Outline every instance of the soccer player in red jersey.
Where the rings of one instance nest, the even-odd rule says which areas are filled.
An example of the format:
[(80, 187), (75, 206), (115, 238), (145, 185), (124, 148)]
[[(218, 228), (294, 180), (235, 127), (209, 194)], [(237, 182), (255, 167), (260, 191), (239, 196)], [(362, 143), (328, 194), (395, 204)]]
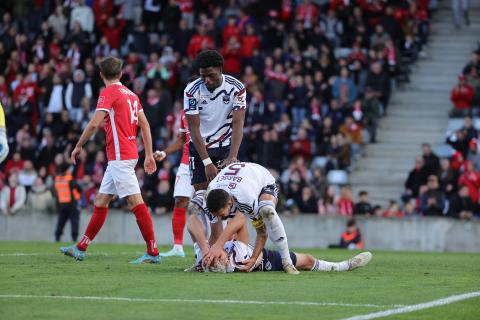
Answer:
[(94, 116), (85, 129), (71, 154), (71, 160), (74, 165), (84, 145), (99, 128), (103, 120), (105, 120), (106, 149), (107, 151), (108, 165), (98, 193), (95, 199), (93, 214), (82, 239), (74, 246), (60, 248), (61, 252), (78, 260), (83, 260), (88, 246), (100, 230), (106, 219), (109, 204), (115, 195), (126, 199), (129, 209), (135, 214), (137, 223), (147, 246), (147, 252), (139, 258), (131, 262), (135, 264), (144, 263), (160, 263), (160, 257), (156, 244), (153, 223), (149, 211), (142, 198), (137, 178), (134, 170), (138, 160), (138, 152), (136, 142), (137, 127), (141, 128), (142, 137), (145, 145), (145, 158), (144, 167), (147, 174), (153, 174), (156, 170), (156, 163), (153, 157), (152, 140), (149, 125), (137, 96), (120, 82), (122, 74), (122, 61), (113, 57), (106, 57), (100, 64), (100, 75), (106, 86), (100, 94)]
[(175, 203), (172, 220), (172, 228), (174, 239), (174, 246), (170, 251), (160, 254), (163, 257), (177, 256), (182, 257), (186, 257), (183, 248), (183, 241), (184, 229), (186, 222), (186, 212), (189, 201), (193, 195), (194, 189), (190, 182), (189, 157), (189, 149), (190, 135), (188, 129), (188, 124), (184, 113), (182, 110), (180, 120), (179, 131), (176, 141), (161, 151), (155, 151), (154, 156), (155, 160), (160, 161), (164, 160), (167, 156), (180, 150), (183, 148), (181, 163), (177, 170), (174, 191)]

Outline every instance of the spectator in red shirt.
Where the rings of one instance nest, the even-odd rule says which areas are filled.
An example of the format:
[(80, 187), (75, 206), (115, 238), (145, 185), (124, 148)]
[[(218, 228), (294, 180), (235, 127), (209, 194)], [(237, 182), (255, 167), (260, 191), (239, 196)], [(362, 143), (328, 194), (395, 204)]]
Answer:
[(455, 109), (451, 111), (451, 116), (466, 116), (470, 112), (474, 95), (474, 91), (472, 87), (467, 84), (467, 78), (462, 74), (458, 77), (459, 81), (458, 84), (452, 89), (450, 99), (454, 105)]
[(232, 15), (228, 17), (227, 24), (223, 29), (222, 34), (223, 43), (226, 44), (229, 40), (230, 38), (235, 37), (239, 38), (240, 36), (241, 30), (238, 26), (237, 24), (236, 17)]
[(242, 47), (243, 52), (242, 53), (244, 58), (251, 58), (253, 55), (254, 49), (259, 49), (260, 47), (260, 38), (255, 34), (255, 30), (253, 25), (251, 24), (247, 24), (246, 29), (246, 34), (241, 37)]
[(223, 69), (224, 73), (229, 74), (235, 77), (240, 77), (241, 71), (241, 65), (240, 61), (241, 57), (241, 45), (236, 36), (234, 36), (229, 38), (221, 52), (224, 58), (224, 65)]
[(120, 47), (121, 42), (122, 32), (126, 24), (124, 20), (118, 20), (118, 21), (113, 17), (109, 17), (106, 23), (103, 24), (101, 29), (103, 34), (107, 40), (108, 43), (111, 49), (119, 49)]
[(12, 159), (11, 159), (6, 162), (5, 173), (8, 176), (15, 172), (18, 172), (23, 169), (24, 165), (24, 160), (21, 159), (21, 155), (19, 152), (15, 152), (12, 157)]
[(306, 130), (304, 128), (300, 128), (298, 131), (296, 138), (291, 143), (289, 147), (289, 151), (288, 152), (291, 157), (302, 157), (307, 161), (311, 160), (312, 156), (312, 145), (310, 139), (308, 138)]
[(304, 26), (304, 28), (308, 29), (312, 28), (313, 24), (318, 20), (319, 12), (318, 8), (313, 4), (311, 0), (304, 0), (304, 2), (297, 7), (296, 12), (296, 17), (297, 21), (299, 21), (303, 22)]
[(112, 0), (94, 0), (93, 4), (93, 8), (95, 19), (95, 24), (96, 26), (101, 28), (113, 14), (113, 5)]
[(463, 165), (464, 173), (460, 177), (457, 184), (467, 186), (469, 190), (470, 197), (474, 203), (478, 203), (479, 195), (478, 190), (480, 186), (480, 173), (476, 172), (471, 162), (466, 160)]
[(352, 191), (350, 186), (345, 186), (341, 188), (340, 198), (338, 202), (338, 214), (342, 215), (343, 216), (352, 216), (353, 214), (354, 205)]
[(397, 202), (391, 199), (388, 208), (383, 213), (383, 217), (392, 218), (402, 218), (404, 217), (404, 213), (401, 211)]
[(216, 46), (215, 45), (213, 38), (206, 34), (206, 31), (205, 26), (201, 25), (200, 24), (197, 28), (197, 34), (192, 37), (188, 45), (187, 52), (188, 56), (192, 59), (194, 59), (197, 54), (201, 51), (207, 49), (212, 49)]

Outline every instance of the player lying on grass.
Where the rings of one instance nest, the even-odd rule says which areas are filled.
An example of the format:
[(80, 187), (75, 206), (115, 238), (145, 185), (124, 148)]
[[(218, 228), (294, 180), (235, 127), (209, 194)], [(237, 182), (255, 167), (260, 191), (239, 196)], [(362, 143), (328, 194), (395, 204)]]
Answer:
[[(219, 219), (224, 220), (244, 214), (249, 216), (257, 232), (255, 246), (251, 258), (245, 261), (246, 269), (252, 268), (265, 245), (268, 236), (277, 247), (281, 256), (283, 270), (290, 274), (298, 274), (289, 254), (287, 238), (283, 224), (275, 209), (278, 196), (278, 189), (274, 178), (267, 169), (257, 164), (240, 162), (229, 165), (220, 171), (213, 181), (208, 185), (205, 211), (213, 224)], [(227, 226), (215, 240), (210, 242), (211, 247), (208, 249), (200, 224), (189, 223), (189, 232), (196, 243), (204, 254), (204, 263), (207, 267), (216, 259), (226, 259), (224, 245), (236, 232)]]
[[(264, 248), (256, 260), (254, 265), (247, 270), (245, 268), (245, 263), (252, 257), (253, 249), (248, 243), (249, 238), (247, 226), (247, 220), (245, 216), (240, 214), (235, 217), (235, 219), (229, 222), (230, 229), (235, 232), (235, 240), (227, 241), (224, 246), (224, 250), (227, 258), (223, 260), (215, 260), (210, 267), (199, 268), (197, 271), (217, 272), (221, 273), (263, 271), (267, 272), (272, 271), (283, 271), (282, 260), (279, 252), (277, 251)], [(295, 266), (298, 270), (313, 271), (350, 271), (367, 265), (372, 258), (371, 252), (363, 252), (350, 259), (339, 262), (332, 262), (320, 260), (309, 254), (290, 252), (290, 256)], [(196, 250), (196, 261), (200, 263), (203, 257), (201, 250)]]

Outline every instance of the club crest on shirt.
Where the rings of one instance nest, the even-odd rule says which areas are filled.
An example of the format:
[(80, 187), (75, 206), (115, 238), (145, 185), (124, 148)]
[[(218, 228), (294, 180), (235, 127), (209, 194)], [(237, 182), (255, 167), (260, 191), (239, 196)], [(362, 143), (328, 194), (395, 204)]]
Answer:
[(207, 104), (209, 103), (205, 100), (204, 100), (200, 103), (203, 104)]
[(224, 95), (222, 99), (223, 99), (223, 103), (226, 104), (228, 104), (230, 101), (230, 96), (228, 95)]

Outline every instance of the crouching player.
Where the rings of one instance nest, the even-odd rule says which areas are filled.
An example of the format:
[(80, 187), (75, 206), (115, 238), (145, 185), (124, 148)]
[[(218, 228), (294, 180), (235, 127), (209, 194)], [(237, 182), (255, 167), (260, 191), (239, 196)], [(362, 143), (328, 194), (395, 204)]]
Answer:
[[(246, 222), (248, 221), (244, 215), (239, 215), (230, 225), (231, 231), (236, 231), (235, 240), (227, 241), (224, 246), (225, 253), (227, 258), (222, 260), (216, 260), (211, 266), (199, 271), (227, 273), (235, 272), (256, 271), (262, 271), (266, 272), (273, 271), (283, 271), (282, 259), (279, 252), (277, 251), (264, 248), (256, 260), (254, 265), (247, 271), (244, 267), (246, 262), (252, 257), (253, 249), (248, 243), (249, 237)], [(372, 258), (371, 252), (363, 252), (350, 259), (339, 262), (331, 262), (318, 259), (309, 254), (291, 252), (289, 253), (293, 263), (298, 270), (327, 272), (325, 271), (350, 271), (367, 265)], [(197, 261), (201, 261), (203, 257), (201, 251), (197, 249), (196, 254)]]
[[(290, 274), (298, 274), (289, 253), (287, 238), (283, 224), (275, 209), (278, 196), (278, 189), (274, 178), (266, 168), (254, 163), (233, 163), (224, 168), (208, 186), (206, 202), (206, 210), (212, 221), (222, 219), (235, 218), (242, 214), (249, 216), (257, 232), (255, 244), (251, 258), (245, 261), (244, 270), (250, 270), (260, 255), (265, 245), (268, 235), (279, 251), (283, 270)], [(225, 259), (224, 244), (233, 237), (236, 232), (229, 224), (205, 255), (203, 263), (208, 266), (216, 259)]]

